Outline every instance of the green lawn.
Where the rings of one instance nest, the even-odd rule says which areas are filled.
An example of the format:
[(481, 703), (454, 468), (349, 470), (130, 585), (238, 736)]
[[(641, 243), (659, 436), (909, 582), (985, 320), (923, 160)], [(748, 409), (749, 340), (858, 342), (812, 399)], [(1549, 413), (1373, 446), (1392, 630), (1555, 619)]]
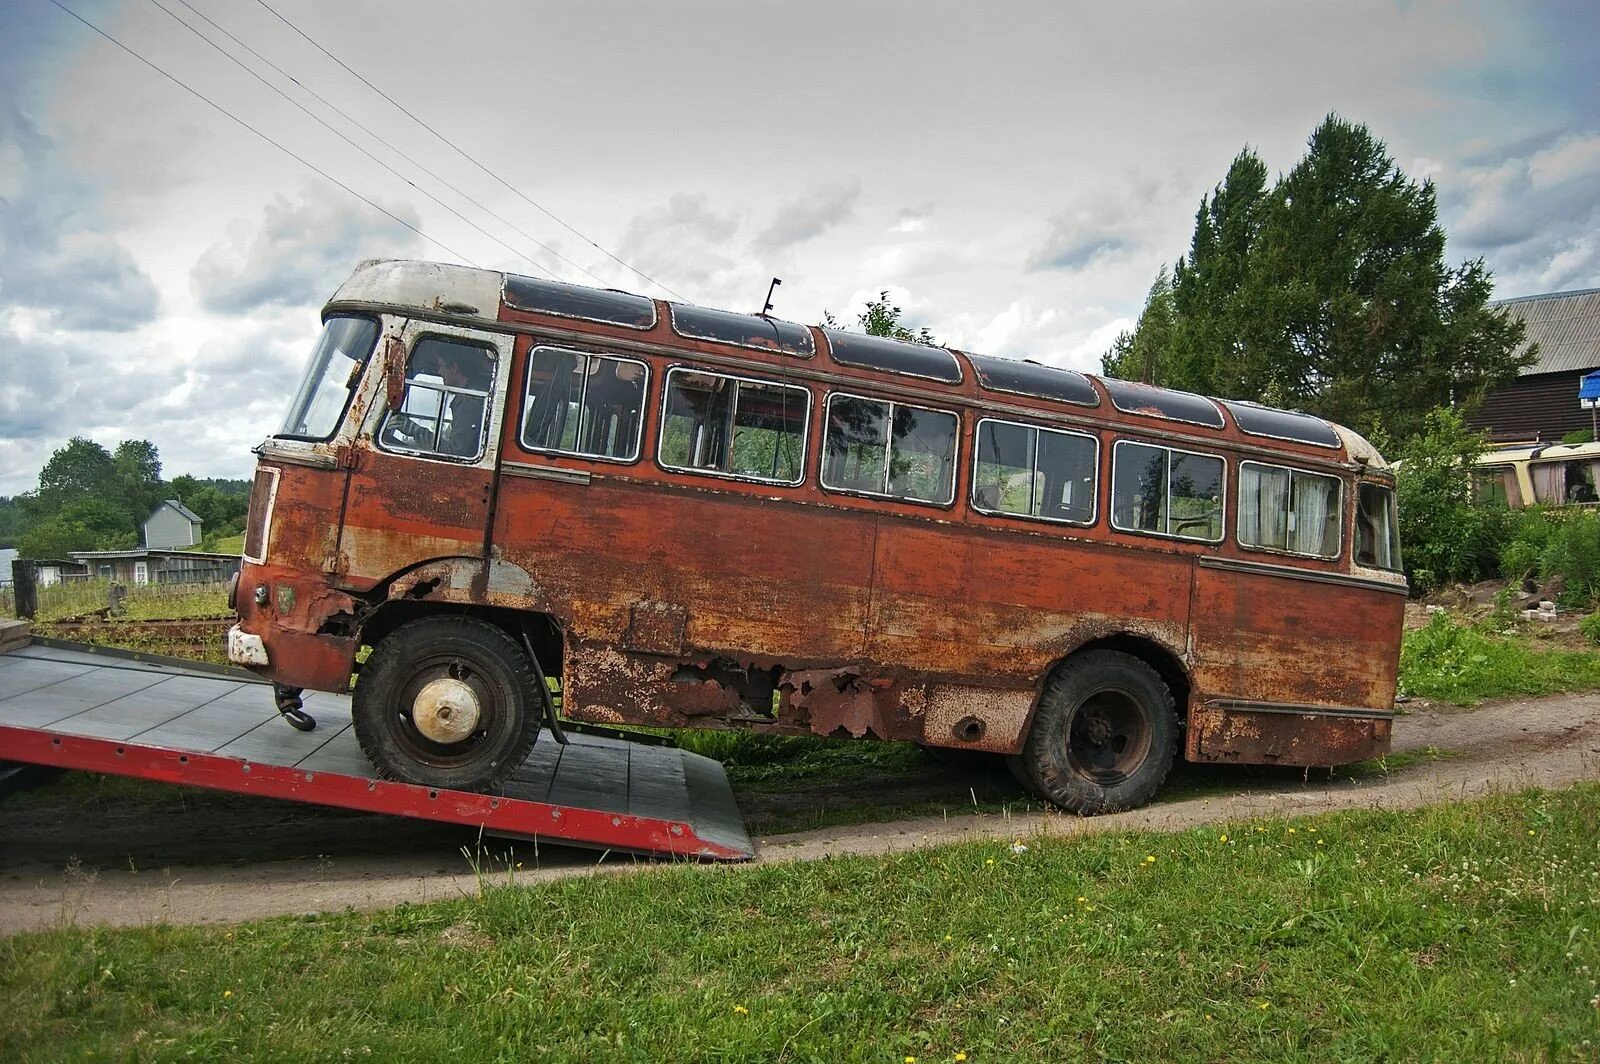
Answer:
[(1367, 812), (1160, 834), (962, 845), (895, 856), (740, 869), (667, 869), (513, 889), (487, 884), (481, 897), (374, 913), (279, 919), (227, 928), (65, 929), (0, 941), (0, 1049), (7, 1060), (48, 1060), (109, 1055), (158, 1060), (188, 1058), (603, 1060), (1112, 1060), (1595, 1060), (1600, 1048), (1600, 785), (1526, 794), (1405, 813)]

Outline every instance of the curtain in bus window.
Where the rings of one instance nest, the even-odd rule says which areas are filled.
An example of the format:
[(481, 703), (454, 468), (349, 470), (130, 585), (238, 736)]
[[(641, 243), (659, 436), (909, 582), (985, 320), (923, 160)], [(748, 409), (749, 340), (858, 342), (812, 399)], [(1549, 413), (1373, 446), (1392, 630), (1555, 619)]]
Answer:
[(1292, 477), (1292, 496), (1290, 510), (1293, 535), (1290, 549), (1298, 553), (1330, 557), (1338, 552), (1339, 524), (1338, 512), (1339, 482), (1333, 478), (1295, 473)]
[(1167, 452), (1164, 448), (1125, 442), (1115, 448), (1113, 468), (1113, 510), (1116, 525), (1122, 529), (1167, 533)]
[(977, 438), (977, 461), (973, 493), (974, 505), (983, 510), (1018, 515), (1031, 515), (1037, 430), (1026, 426), (985, 420), (979, 427)]
[(556, 349), (541, 348), (533, 350), (529, 363), (527, 413), (522, 434), (522, 444), (529, 449), (571, 450), (576, 441), (579, 416), (578, 406), (581, 397), (586, 357), (578, 353)]
[(1242, 463), (1239, 476), (1238, 539), (1244, 545), (1286, 550), (1288, 546), (1288, 503), (1289, 473), (1286, 469), (1264, 466), (1254, 463)]
[(1563, 464), (1558, 462), (1534, 463), (1529, 467), (1537, 502), (1544, 504), (1555, 505), (1565, 502), (1565, 469)]
[(1224, 463), (1220, 458), (1174, 451), (1171, 455), (1169, 517), (1171, 525), (1170, 532), (1174, 535), (1214, 540), (1220, 538), (1222, 525), (1221, 500)]
[(898, 497), (942, 504), (951, 502), (958, 419), (949, 413), (896, 405), (894, 409), (888, 493)]
[(837, 489), (883, 493), (886, 485), (886, 455), (891, 404), (856, 397), (834, 396), (829, 403), (822, 482), (825, 486)]

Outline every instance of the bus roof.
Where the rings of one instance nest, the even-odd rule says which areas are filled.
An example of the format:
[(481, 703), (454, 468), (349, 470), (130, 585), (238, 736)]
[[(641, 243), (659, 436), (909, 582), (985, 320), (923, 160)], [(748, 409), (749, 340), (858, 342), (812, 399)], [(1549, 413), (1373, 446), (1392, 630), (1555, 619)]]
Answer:
[[(1316, 416), (1240, 400), (1220, 400), (1167, 388), (1086, 374), (1072, 369), (819, 328), (822, 342), (819, 346), (810, 327), (772, 318), (667, 302), (665, 312), (675, 335), (758, 350), (771, 355), (810, 359), (822, 345), (835, 363), (954, 385), (964, 382), (963, 361), (972, 366), (980, 389), (1081, 407), (1101, 405), (1091, 379), (1098, 380), (1116, 410), (1211, 430), (1225, 427), (1223, 410), (1242, 434), (1343, 451), (1354, 463), (1375, 469), (1389, 468), (1379, 452), (1359, 433)], [(408, 309), (499, 323), (502, 305), (518, 311), (585, 321), (614, 328), (645, 331), (655, 328), (662, 317), (657, 301), (641, 295), (476, 268), (413, 260), (367, 260), (361, 263), (324, 308)]]

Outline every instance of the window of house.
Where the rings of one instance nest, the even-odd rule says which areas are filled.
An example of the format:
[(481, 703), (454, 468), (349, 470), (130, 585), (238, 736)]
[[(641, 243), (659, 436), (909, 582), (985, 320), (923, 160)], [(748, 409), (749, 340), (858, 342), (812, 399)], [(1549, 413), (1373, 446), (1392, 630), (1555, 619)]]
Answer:
[(810, 393), (804, 388), (679, 368), (667, 372), (666, 397), (658, 454), (661, 464), (666, 468), (797, 485), (803, 476)]
[(1221, 539), (1225, 461), (1220, 457), (1125, 440), (1115, 443), (1113, 459), (1112, 524), (1117, 529), (1216, 542)]
[(525, 449), (629, 462), (638, 459), (648, 378), (648, 366), (639, 360), (540, 346), (530, 351), (524, 416), (520, 439)]
[(386, 414), (377, 442), (386, 450), (436, 457), (476, 460), (484, 453), (490, 399), (494, 385), (496, 359), (492, 348), (441, 337), (423, 337), (415, 343), (407, 363), (406, 387), (400, 405)]
[(1341, 483), (1338, 478), (1274, 465), (1247, 461), (1240, 463), (1237, 526), (1236, 534), (1241, 545), (1320, 557), (1335, 557), (1339, 554), (1341, 534)]
[(827, 488), (946, 505), (954, 500), (954, 477), (959, 419), (954, 413), (837, 393), (829, 396), (821, 483)]
[(1358, 499), (1354, 559), (1358, 564), (1396, 571), (1401, 569), (1394, 491), (1371, 482), (1358, 485)]
[(1090, 525), (1095, 519), (1095, 495), (1099, 440), (1092, 436), (985, 418), (977, 426), (972, 506), (979, 511)]

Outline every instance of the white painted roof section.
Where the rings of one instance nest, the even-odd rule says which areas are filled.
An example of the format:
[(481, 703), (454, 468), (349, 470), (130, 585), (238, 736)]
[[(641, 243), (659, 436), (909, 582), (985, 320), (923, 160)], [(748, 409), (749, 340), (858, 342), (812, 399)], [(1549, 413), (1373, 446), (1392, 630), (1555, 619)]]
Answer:
[(1389, 465), (1373, 445), (1360, 434), (1351, 429), (1331, 421), (1325, 422), (1339, 435), (1344, 444), (1349, 460), (1373, 469), (1388, 469)]
[(368, 260), (361, 263), (328, 303), (360, 303), (439, 311), (491, 321), (497, 320), (504, 277), (498, 272), (445, 264), (408, 260)]

